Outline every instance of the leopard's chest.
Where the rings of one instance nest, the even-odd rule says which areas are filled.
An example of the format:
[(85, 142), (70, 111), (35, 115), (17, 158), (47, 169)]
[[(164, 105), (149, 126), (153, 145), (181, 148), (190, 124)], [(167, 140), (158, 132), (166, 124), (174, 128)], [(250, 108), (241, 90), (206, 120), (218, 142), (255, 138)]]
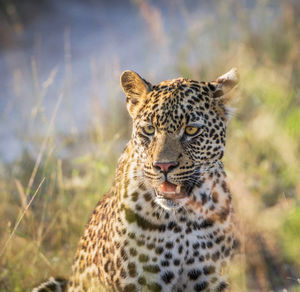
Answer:
[(175, 288), (187, 291), (196, 291), (202, 287), (212, 285), (220, 279), (219, 277), (221, 266), (226, 263), (231, 252), (231, 244), (232, 238), (230, 234), (225, 235), (225, 231), (221, 225), (202, 229), (187, 222), (180, 224), (170, 221), (160, 230), (147, 230), (131, 224), (127, 225), (126, 232), (123, 237), (119, 252), (114, 255), (116, 265), (121, 258), (122, 264), (118, 278), (122, 287), (126, 287), (130, 282), (132, 287), (132, 280), (135, 279), (137, 291), (143, 291), (142, 287), (155, 291), (174, 291)]

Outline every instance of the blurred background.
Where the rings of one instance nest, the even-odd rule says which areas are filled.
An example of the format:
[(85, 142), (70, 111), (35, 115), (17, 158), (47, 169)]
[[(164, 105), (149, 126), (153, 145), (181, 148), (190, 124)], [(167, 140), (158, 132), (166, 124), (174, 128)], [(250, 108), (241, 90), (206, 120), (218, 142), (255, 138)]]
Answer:
[(237, 110), (228, 128), (227, 149), (224, 161), (234, 198), (236, 216), (242, 240), (241, 252), (231, 267), (232, 291), (300, 291), (300, 1), (263, 0), (259, 1), (241, 0), (215, 1), (181, 0), (25, 0), (0, 0), (0, 291), (28, 291), (36, 284), (52, 275), (68, 276), (78, 241), (89, 216), (100, 197), (109, 190), (113, 177), (117, 159), (130, 136), (131, 122), (125, 109), (125, 98), (118, 82), (122, 71), (128, 69), (134, 70), (153, 83), (181, 76), (198, 80), (213, 80), (233, 67), (239, 67), (241, 82), (233, 105)]

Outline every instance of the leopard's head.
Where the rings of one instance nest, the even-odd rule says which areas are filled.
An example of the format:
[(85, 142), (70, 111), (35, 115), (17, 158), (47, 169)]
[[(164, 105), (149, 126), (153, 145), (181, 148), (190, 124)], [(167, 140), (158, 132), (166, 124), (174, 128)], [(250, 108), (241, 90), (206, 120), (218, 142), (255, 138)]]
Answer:
[(192, 190), (199, 182), (202, 174), (210, 169), (219, 165), (224, 153), (226, 126), (231, 112), (227, 105), (228, 93), (238, 82), (237, 69), (233, 69), (212, 82), (202, 82), (181, 78), (166, 81), (153, 85), (132, 71), (125, 71), (121, 76), (121, 85), (127, 97), (127, 108), (133, 120), (132, 144), (138, 159), (138, 166), (142, 172), (145, 183), (154, 189), (156, 194), (156, 201), (163, 207), (167, 209), (177, 208), (181, 206), (182, 199), (187, 197), (191, 194)]

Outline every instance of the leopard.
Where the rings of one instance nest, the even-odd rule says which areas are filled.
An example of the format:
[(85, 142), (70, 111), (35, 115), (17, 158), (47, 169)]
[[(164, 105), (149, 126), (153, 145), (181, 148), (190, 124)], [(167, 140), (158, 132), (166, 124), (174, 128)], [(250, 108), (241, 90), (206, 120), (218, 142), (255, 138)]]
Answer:
[(109, 192), (101, 198), (91, 215), (80, 240), (68, 282), (53, 278), (32, 291), (121, 291), (126, 292), (149, 291), (179, 292), (188, 291), (228, 291), (230, 287), (225, 271), (230, 264), (239, 244), (236, 234), (232, 198), (223, 164), (226, 138), (226, 131), (232, 112), (230, 104), (233, 89), (237, 87), (239, 80), (238, 69), (234, 68), (213, 81), (197, 81), (181, 77), (161, 82), (154, 85), (133, 71), (127, 70), (120, 77), (121, 85), (126, 97), (127, 109), (132, 120), (132, 135), (119, 160), (113, 184)]

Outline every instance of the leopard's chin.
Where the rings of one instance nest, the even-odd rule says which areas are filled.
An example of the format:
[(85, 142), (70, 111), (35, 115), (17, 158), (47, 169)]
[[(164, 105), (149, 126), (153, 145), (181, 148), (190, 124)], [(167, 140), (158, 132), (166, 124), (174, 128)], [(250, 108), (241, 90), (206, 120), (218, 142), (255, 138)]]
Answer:
[(180, 202), (171, 199), (167, 199), (162, 196), (158, 195), (157, 195), (155, 199), (156, 203), (164, 209), (169, 211), (174, 210), (176, 210), (182, 207), (182, 203), (181, 205)]

